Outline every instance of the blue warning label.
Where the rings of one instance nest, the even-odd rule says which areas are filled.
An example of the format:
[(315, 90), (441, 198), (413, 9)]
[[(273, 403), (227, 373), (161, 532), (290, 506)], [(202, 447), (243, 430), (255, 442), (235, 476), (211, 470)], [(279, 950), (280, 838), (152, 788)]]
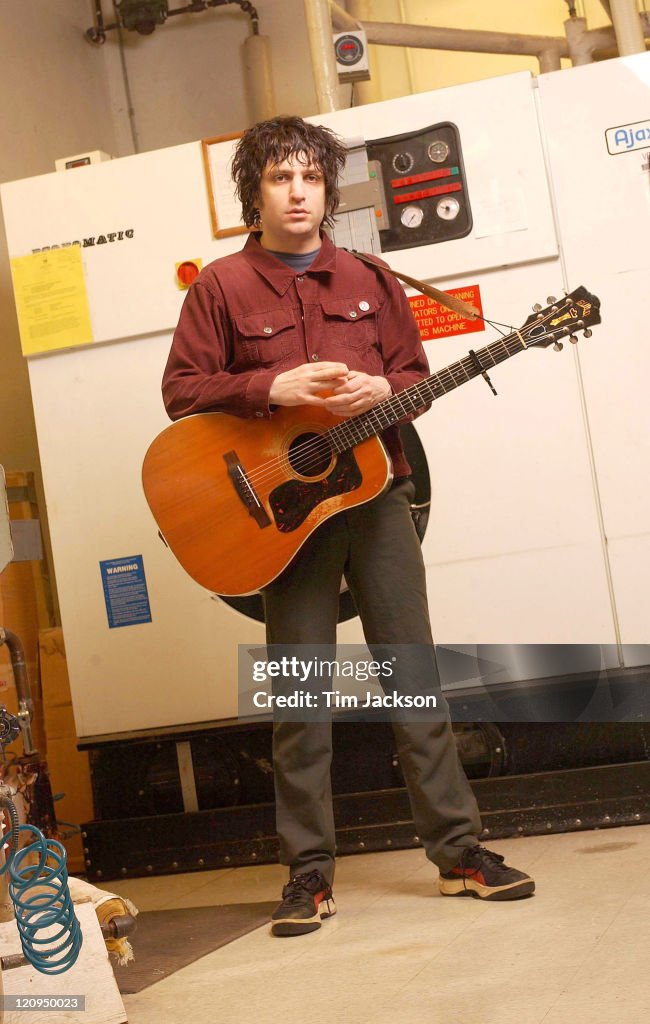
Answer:
[(143, 561), (141, 554), (129, 557), (100, 561), (100, 568), (109, 627), (114, 628), (142, 623), (151, 622), (151, 614)]

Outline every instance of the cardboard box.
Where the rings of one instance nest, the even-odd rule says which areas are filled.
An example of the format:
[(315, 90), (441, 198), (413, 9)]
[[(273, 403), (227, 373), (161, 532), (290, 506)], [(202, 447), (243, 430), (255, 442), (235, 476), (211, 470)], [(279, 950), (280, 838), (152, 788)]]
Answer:
[[(88, 753), (77, 751), (77, 738), (72, 705), (62, 628), (42, 629), (39, 636), (39, 656), (48, 765), (53, 794), (63, 793), (62, 798), (54, 803), (58, 821), (77, 825), (94, 817), (90, 769)], [(85, 873), (85, 861), (82, 836), (76, 835), (63, 841), (67, 851), (70, 873)], [(63, 824), (60, 831), (65, 832), (67, 828)]]

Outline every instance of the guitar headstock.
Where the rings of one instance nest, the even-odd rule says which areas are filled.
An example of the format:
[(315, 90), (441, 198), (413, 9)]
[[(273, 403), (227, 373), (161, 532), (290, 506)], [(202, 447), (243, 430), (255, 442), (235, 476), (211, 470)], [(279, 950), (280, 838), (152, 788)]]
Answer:
[(586, 338), (591, 336), (591, 327), (601, 322), (599, 299), (581, 286), (560, 299), (548, 298), (549, 305), (544, 309), (537, 304), (534, 308), (534, 312), (525, 322), (518, 332), (528, 347), (535, 345), (546, 347), (553, 343), (556, 349), (563, 348), (560, 339), (568, 336), (573, 344), (579, 340), (576, 331), (583, 331)]

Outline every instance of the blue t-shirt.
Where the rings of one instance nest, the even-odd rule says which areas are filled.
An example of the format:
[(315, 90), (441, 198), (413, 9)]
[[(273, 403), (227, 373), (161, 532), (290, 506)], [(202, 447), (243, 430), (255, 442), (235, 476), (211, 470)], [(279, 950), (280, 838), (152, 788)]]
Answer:
[(271, 250), (266, 250), (269, 254), (274, 256), (299, 273), (306, 271), (314, 261), (320, 251), (320, 247), (312, 252), (296, 254), (292, 253), (278, 252)]

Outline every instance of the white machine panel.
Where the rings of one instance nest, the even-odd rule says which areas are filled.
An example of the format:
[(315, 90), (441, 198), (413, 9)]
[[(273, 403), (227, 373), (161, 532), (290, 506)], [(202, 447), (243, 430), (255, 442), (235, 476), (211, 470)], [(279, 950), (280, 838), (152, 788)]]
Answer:
[[(567, 277), (584, 276), (602, 299), (603, 323), (578, 353), (596, 474), (621, 637), (627, 665), (648, 661), (641, 645), (648, 640), (648, 581), (650, 577), (650, 488), (647, 481), (650, 462), (650, 414), (649, 410), (650, 352), (647, 327), (650, 320), (650, 265), (647, 252), (650, 235), (650, 130), (638, 131), (638, 123), (650, 126), (650, 53), (575, 69), (569, 76), (557, 73), (540, 77), (539, 95)], [(614, 128), (631, 143), (613, 151)]]
[[(160, 380), (182, 296), (173, 279), (176, 261), (201, 257), (203, 263), (241, 247), (244, 236), (212, 239), (199, 143), (3, 186), (2, 193), (11, 256), (19, 256), (43, 246), (131, 226), (133, 238), (82, 248), (95, 340), (107, 342), (30, 358), (29, 366), (78, 734), (87, 737), (235, 717), (237, 643), (260, 645), (264, 628), (192, 583), (159, 539), (140, 487), (140, 468), (148, 443), (168, 423), (160, 397)], [(550, 349), (523, 353), (492, 371), (497, 399), (480, 378), (441, 400), (417, 424), (432, 476), (432, 511), (424, 543), (434, 635), (441, 644), (529, 643), (614, 644), (618, 635), (592, 465), (606, 465), (614, 443), (603, 427), (596, 442), (584, 427), (585, 394), (589, 423), (597, 423), (609, 380), (597, 367), (607, 346), (597, 326), (592, 339), (556, 354)], [(617, 271), (577, 257), (569, 254), (566, 280), (560, 258), (531, 77), (520, 74), (313, 118), (347, 137), (379, 138), (447, 120), (458, 126), (475, 226), (467, 237), (388, 254), (394, 268), (453, 287), (479, 285), (486, 315), (516, 329), (536, 303), (582, 284), (601, 296), (607, 323)], [(99, 563), (142, 556), (152, 620), (110, 629)], [(492, 331), (425, 343), (432, 368), (440, 368), (497, 337)], [(633, 597), (643, 594), (620, 553), (615, 576), (617, 610), (629, 619)], [(628, 542), (622, 508), (607, 553)], [(341, 641), (361, 640), (358, 619), (341, 626)], [(573, 87), (575, 71), (557, 76), (558, 94)], [(648, 501), (645, 479), (636, 479), (639, 506)], [(628, 423), (620, 416), (609, 423), (625, 438)], [(642, 643), (644, 636), (628, 625), (630, 643)], [(574, 170), (583, 157), (573, 149)]]

